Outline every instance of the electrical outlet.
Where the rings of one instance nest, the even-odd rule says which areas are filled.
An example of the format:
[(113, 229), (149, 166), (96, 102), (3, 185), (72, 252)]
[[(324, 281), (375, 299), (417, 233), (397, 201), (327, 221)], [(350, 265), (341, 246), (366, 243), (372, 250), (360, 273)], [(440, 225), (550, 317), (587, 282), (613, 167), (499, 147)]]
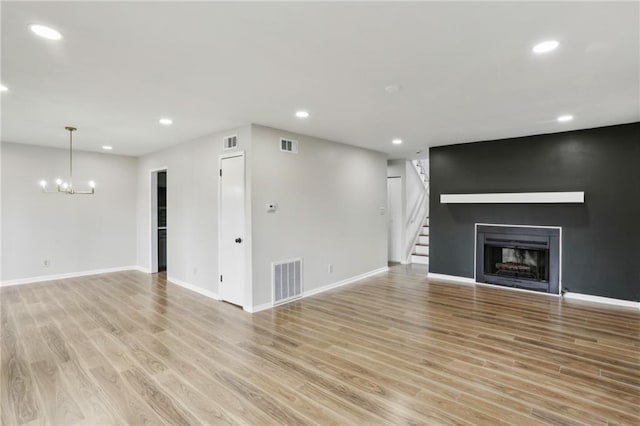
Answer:
[(328, 264), (328, 273), (333, 273), (333, 266), (332, 264)]
[(45, 259), (43, 262), (43, 266), (46, 268), (48, 268), (50, 265), (50, 261), (49, 259)]

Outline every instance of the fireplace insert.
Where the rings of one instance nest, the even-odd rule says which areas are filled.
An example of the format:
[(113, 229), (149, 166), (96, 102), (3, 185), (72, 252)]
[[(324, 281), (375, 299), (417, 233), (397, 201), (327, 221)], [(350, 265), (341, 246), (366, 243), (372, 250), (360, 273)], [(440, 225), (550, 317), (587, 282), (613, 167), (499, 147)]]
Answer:
[(556, 228), (527, 227), (484, 225), (477, 225), (476, 258), (476, 281), (486, 283), (556, 294), (559, 294), (559, 264), (560, 230)]

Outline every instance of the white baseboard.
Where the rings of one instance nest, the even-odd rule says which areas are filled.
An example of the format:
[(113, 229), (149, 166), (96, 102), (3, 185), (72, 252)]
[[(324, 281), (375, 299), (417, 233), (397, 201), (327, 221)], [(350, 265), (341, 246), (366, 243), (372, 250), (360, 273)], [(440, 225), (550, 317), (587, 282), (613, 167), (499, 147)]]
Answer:
[(134, 269), (140, 272), (150, 274), (152, 273), (150, 269), (149, 268), (145, 268), (140, 266), (136, 266)]
[[(254, 313), (269, 309), (273, 307), (273, 304), (269, 302), (270, 303), (267, 303), (255, 306), (247, 307), (243, 307), (244, 310), (249, 313)], [(295, 299), (298, 300), (300, 299)]]
[(600, 303), (619, 306), (634, 308), (640, 310), (640, 302), (631, 301), (598, 296), (576, 293), (568, 292), (564, 294), (564, 299), (569, 299)]
[(372, 276), (382, 273), (386, 272), (390, 269), (386, 266), (381, 268), (351, 277), (337, 282), (326, 285), (318, 288), (303, 292), (303, 298), (308, 297), (331, 290), (339, 287), (353, 283)]
[(437, 280), (449, 281), (464, 284), (476, 284), (475, 280), (472, 278), (456, 276), (449, 275), (436, 273), (428, 272), (426, 277)]
[(138, 270), (140, 268), (135, 265), (126, 266), (109, 268), (91, 270), (59, 274), (40, 276), (31, 277), (19, 279), (8, 280), (0, 282), (0, 287), (19, 285), (41, 282), (43, 282), (87, 276), (94, 275), (117, 272), (134, 270)]
[[(308, 291), (304, 291), (301, 297), (292, 300), (278, 305), (279, 306), (285, 305), (292, 302), (298, 301), (304, 298), (319, 294), (339, 287), (344, 286), (381, 273), (387, 272), (390, 269), (386, 266), (381, 268), (364, 273), (333, 283), (314, 289)], [(273, 302), (267, 303), (251, 307), (244, 308), (245, 311), (253, 313), (269, 309), (274, 307)]]
[(218, 294), (214, 292), (210, 291), (186, 282), (180, 280), (172, 277), (167, 277), (167, 281), (192, 291), (210, 298), (216, 300), (221, 300)]

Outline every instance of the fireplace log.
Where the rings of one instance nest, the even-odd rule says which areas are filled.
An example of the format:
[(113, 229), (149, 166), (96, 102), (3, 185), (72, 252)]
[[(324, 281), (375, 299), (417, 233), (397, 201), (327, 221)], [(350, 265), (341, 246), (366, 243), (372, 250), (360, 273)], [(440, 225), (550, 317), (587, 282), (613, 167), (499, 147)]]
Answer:
[(496, 263), (496, 268), (499, 270), (511, 271), (524, 272), (531, 272), (533, 268), (529, 265), (512, 262), (498, 262), (500, 263)]

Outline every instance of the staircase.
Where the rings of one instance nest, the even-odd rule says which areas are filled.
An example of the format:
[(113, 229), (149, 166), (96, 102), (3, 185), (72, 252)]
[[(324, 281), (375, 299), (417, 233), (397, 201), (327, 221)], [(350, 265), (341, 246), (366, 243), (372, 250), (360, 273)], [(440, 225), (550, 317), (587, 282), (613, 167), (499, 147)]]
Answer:
[(411, 263), (424, 264), (428, 265), (429, 261), (429, 218), (427, 217), (424, 221), (420, 233), (416, 242), (414, 245), (413, 250), (411, 256)]
[[(419, 234), (412, 250), (410, 261), (411, 263), (426, 264), (428, 265), (429, 261), (429, 218), (428, 216), (424, 219), (423, 226), (419, 229)], [(421, 179), (425, 187), (428, 203), (429, 189), (429, 177), (424, 164), (423, 165), (423, 160), (413, 160), (413, 164)]]

